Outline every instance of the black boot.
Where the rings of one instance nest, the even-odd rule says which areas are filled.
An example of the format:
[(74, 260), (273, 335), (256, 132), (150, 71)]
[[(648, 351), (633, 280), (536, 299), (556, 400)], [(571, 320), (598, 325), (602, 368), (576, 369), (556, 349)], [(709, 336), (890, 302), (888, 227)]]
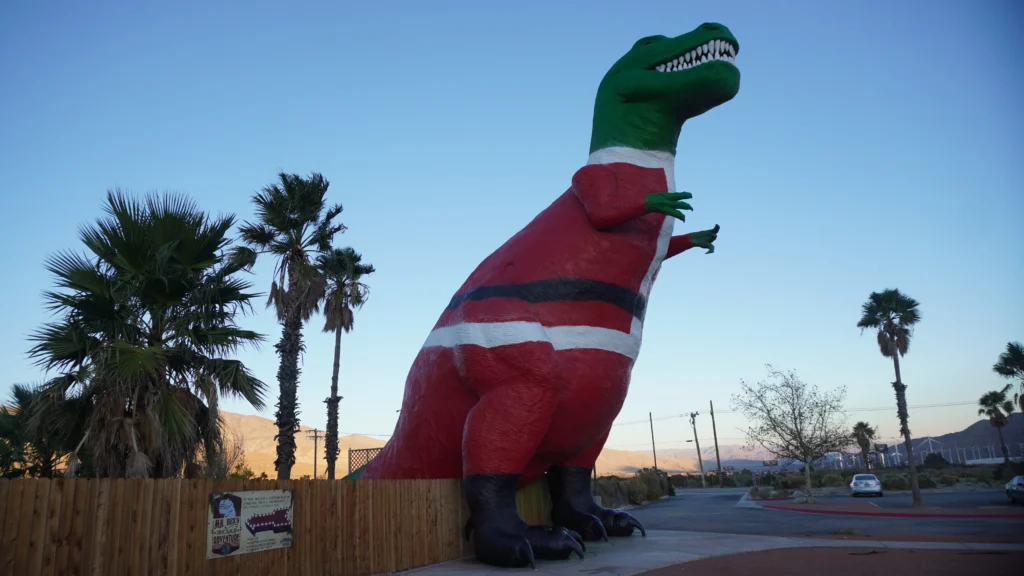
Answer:
[(550, 469), (547, 474), (552, 501), (552, 519), (555, 524), (577, 532), (587, 541), (605, 539), (609, 536), (631, 536), (636, 527), (645, 538), (646, 532), (641, 523), (627, 513), (601, 507), (596, 504), (591, 493), (590, 480), (592, 469), (581, 467), (564, 467), (558, 466)]
[(472, 531), (476, 558), (483, 563), (505, 567), (533, 567), (535, 559), (552, 560), (565, 560), (574, 552), (582, 559), (585, 548), (581, 536), (570, 529), (544, 526), (529, 526), (521, 519), (516, 505), (515, 490), (519, 475), (474, 475), (464, 478), (464, 487), (471, 515), (465, 529), (465, 535), (468, 540)]

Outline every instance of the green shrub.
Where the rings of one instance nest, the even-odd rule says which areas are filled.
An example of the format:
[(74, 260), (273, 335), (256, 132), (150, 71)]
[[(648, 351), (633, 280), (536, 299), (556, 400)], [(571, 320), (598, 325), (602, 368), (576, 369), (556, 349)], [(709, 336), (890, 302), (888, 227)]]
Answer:
[(792, 475), (787, 478), (781, 479), (778, 487), (782, 489), (786, 489), (806, 491), (805, 480), (804, 476)]
[(938, 478), (938, 483), (948, 486), (954, 486), (957, 484), (958, 480), (957, 476), (953, 474), (945, 473)]
[(905, 476), (899, 475), (891, 474), (883, 477), (882, 482), (883, 489), (888, 490), (904, 490), (909, 489), (909, 481)]
[(633, 481), (636, 482), (635, 488), (641, 495), (644, 500), (651, 501), (658, 500), (663, 496), (670, 495), (672, 491), (668, 475), (664, 471), (650, 468), (644, 468), (636, 472)]
[(927, 469), (937, 469), (935, 470), (944, 469), (950, 467), (951, 465), (943, 456), (937, 453), (930, 453), (925, 456), (923, 467)]
[(971, 478), (979, 482), (990, 482), (993, 478), (993, 469), (987, 468), (970, 468), (967, 473), (969, 478)]
[(1010, 461), (1010, 470), (1006, 470), (1006, 462), (998, 464), (992, 472), (992, 478), (997, 481), (1007, 481), (1014, 476), (1019, 475), (1024, 475), (1024, 462)]
[(601, 497), (604, 507), (615, 508), (630, 504), (628, 480), (612, 476), (598, 478), (597, 485), (597, 492)]
[(936, 488), (937, 484), (935, 480), (929, 475), (919, 475), (918, 482), (919, 488), (924, 489)]
[(626, 486), (628, 494), (627, 496), (629, 504), (634, 505), (639, 505), (645, 502), (647, 494), (647, 486), (640, 480), (636, 478), (629, 480)]
[(822, 480), (822, 486), (829, 487), (838, 487), (845, 486), (846, 482), (842, 476), (838, 474), (829, 474), (824, 476)]

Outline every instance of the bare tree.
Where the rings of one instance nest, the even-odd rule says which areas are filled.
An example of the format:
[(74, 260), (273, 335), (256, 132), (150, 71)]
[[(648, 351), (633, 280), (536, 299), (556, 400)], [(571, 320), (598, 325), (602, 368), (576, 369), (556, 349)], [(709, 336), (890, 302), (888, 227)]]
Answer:
[(851, 443), (851, 437), (842, 408), (846, 393), (844, 386), (825, 393), (801, 381), (793, 371), (782, 372), (768, 365), (768, 378), (752, 386), (741, 380), (741, 393), (732, 397), (732, 408), (741, 412), (749, 422), (746, 433), (749, 446), (759, 445), (778, 459), (800, 460), (804, 465), (808, 502), (812, 502), (810, 465), (829, 453), (843, 449)]

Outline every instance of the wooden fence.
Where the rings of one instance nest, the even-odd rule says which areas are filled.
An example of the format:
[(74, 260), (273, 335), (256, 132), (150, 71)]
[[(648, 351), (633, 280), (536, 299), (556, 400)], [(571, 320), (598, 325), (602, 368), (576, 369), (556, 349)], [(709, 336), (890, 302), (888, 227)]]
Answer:
[[(73, 575), (110, 576), (189, 576), (210, 575), (279, 576), (351, 576), (391, 572), (472, 555), (472, 545), (461, 537), (468, 515), (459, 480), (353, 481), (300, 480), (296, 481), (147, 479), (5, 479), (0, 481), (0, 576)], [(212, 492), (289, 489), (295, 492), (293, 520), (294, 539), (292, 547), (206, 560), (206, 540), (209, 497)], [(524, 519), (531, 523), (547, 523), (550, 503), (544, 480), (518, 491), (517, 500)]]

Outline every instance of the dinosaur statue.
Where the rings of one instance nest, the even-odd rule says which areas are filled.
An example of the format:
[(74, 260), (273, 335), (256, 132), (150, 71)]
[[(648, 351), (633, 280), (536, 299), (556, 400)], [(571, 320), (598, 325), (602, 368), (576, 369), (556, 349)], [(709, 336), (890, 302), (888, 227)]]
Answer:
[[(598, 506), (590, 494), (590, 474), (625, 398), (632, 368), (638, 356), (647, 300), (662, 262), (694, 246), (713, 252), (719, 228), (673, 237), (675, 219), (684, 220), (691, 193), (675, 191), (674, 158), (682, 123), (732, 99), (739, 91), (740, 74), (734, 63), (739, 43), (725, 26), (708, 22), (678, 37), (652, 36), (640, 40), (606, 73), (597, 90), (589, 160), (571, 179), (571, 187), (479, 265), (449, 302), (410, 368), (400, 415), (394, 435), (379, 454), (356, 476), (370, 479), (462, 478), (471, 516), (468, 526), (478, 560), (497, 566), (524, 567), (539, 559), (565, 559), (576, 552), (582, 559), (586, 541), (646, 532), (639, 522), (626, 513)], [(528, 526), (517, 513), (516, 489), (548, 475), (554, 526)]]

